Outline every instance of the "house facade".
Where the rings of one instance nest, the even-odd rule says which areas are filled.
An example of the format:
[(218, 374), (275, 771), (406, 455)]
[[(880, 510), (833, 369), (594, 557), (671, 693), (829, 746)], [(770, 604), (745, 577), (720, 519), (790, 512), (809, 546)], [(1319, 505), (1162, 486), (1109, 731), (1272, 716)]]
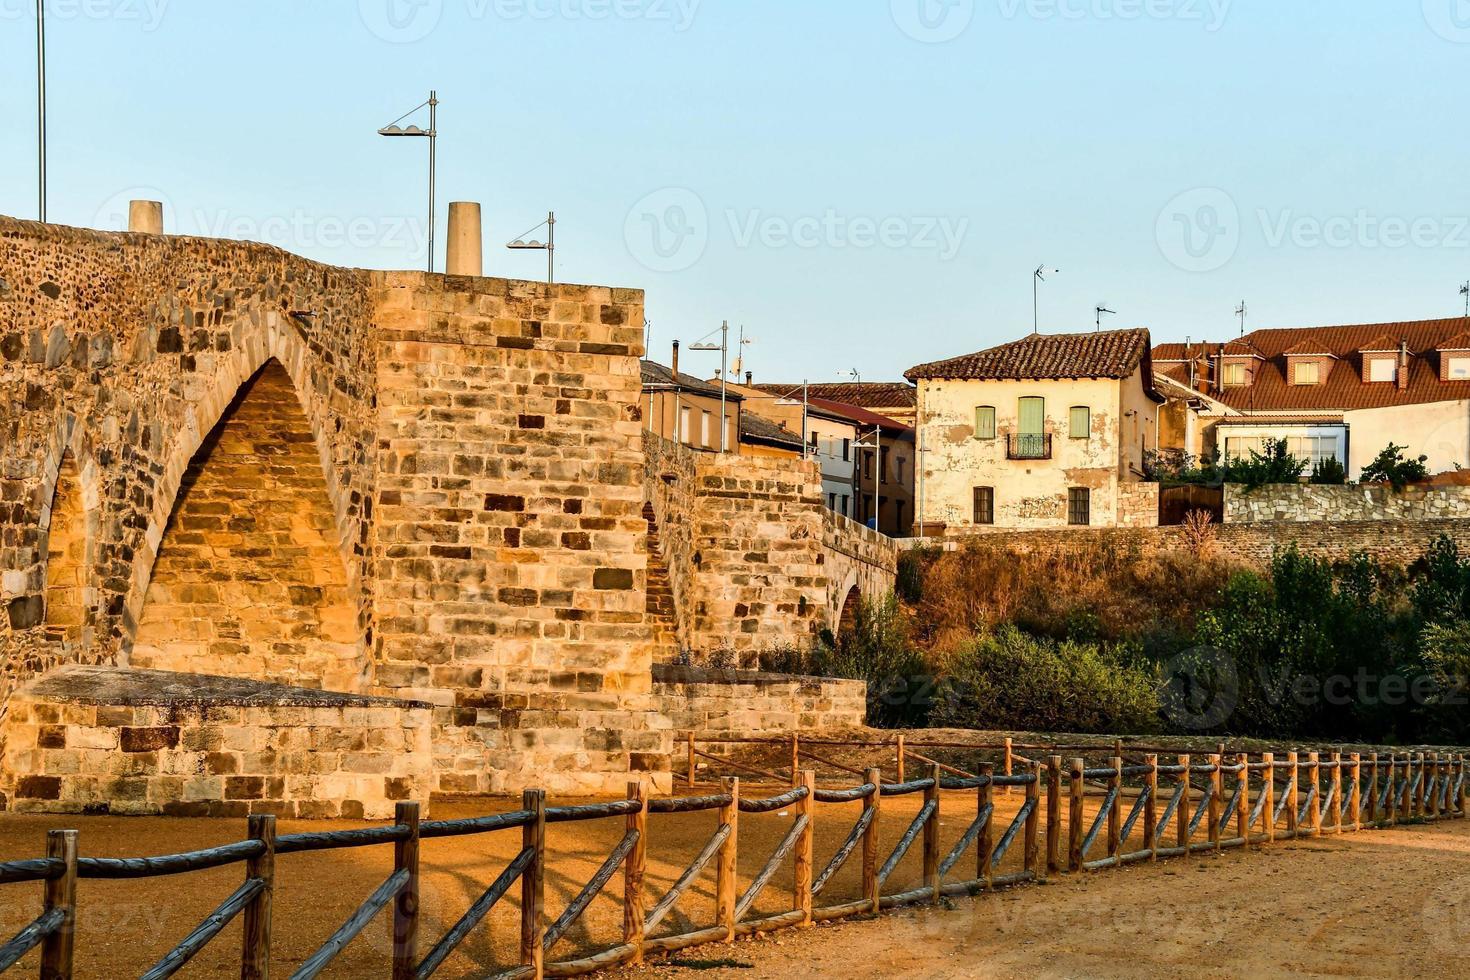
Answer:
[[(679, 344), (675, 342), (669, 367), (650, 360), (643, 360), (640, 365), (642, 384), (641, 406), (644, 418), (644, 427), (662, 437), (700, 451), (738, 453), (741, 449), (740, 425), (742, 396), (729, 388), (722, 394), (718, 381), (711, 383), (679, 371)], [(725, 430), (723, 444), (720, 430), (722, 411)]]
[(910, 535), (915, 511), (913, 502), (915, 445), (913, 429), (887, 416), (856, 406), (814, 396), (810, 402), (818, 411), (846, 418), (856, 426), (858, 437), (852, 461), (855, 496), (851, 516), (859, 522), (891, 537), (906, 537)]
[(1451, 319), (1333, 327), (1258, 330), (1229, 343), (1163, 344), (1153, 351), (1161, 391), (1167, 398), (1161, 430), (1161, 445), (1204, 458), (1243, 458), (1269, 440), (1284, 439), (1291, 454), (1315, 464), (1330, 457), (1344, 463), (1352, 480), (1390, 443), (1407, 447), (1409, 456), (1427, 456), (1431, 474), (1470, 468), (1470, 319)]
[(1149, 333), (1140, 329), (1079, 334), (1036, 335), (973, 354), (912, 368), (905, 376), (918, 386), (917, 438), (922, 457), (916, 523), (925, 535), (976, 533), (993, 528), (1038, 528), (1156, 523), (1158, 506), (1138, 505), (1146, 496), (1142, 470), (1147, 453), (1158, 447), (1158, 413), (1165, 399), (1155, 391)]

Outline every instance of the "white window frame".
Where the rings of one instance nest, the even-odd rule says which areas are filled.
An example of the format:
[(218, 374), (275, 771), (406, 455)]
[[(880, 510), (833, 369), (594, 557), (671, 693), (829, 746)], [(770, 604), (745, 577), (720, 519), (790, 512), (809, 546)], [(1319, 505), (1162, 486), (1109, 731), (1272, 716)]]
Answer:
[[(1369, 383), (1391, 383), (1397, 381), (1397, 364), (1394, 358), (1384, 357), (1370, 358), (1368, 377)], [(1386, 377), (1378, 377), (1380, 369), (1386, 369)]]
[(1470, 380), (1470, 355), (1454, 355), (1448, 357), (1445, 376), (1447, 380)]
[[(1292, 366), (1292, 384), (1299, 386), (1315, 386), (1320, 384), (1322, 380), (1322, 366), (1320, 361), (1312, 360), (1303, 360), (1295, 362)], [(1311, 373), (1311, 380), (1303, 380), (1303, 373)]]

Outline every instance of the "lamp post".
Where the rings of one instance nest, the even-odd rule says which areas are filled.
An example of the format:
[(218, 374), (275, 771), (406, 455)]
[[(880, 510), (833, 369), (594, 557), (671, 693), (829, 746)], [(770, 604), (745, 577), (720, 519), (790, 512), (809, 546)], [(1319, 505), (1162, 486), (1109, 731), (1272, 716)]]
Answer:
[[(436, 169), (437, 117), (437, 92), (431, 90), (428, 101), (416, 107), (393, 122), (378, 130), (379, 136), (427, 138), (429, 143), (428, 232), (428, 253), (427, 268), (431, 274), (434, 270)], [(414, 124), (406, 127), (398, 125), (402, 120), (425, 106), (429, 108), (430, 120), (427, 132)]]
[[(507, 248), (511, 250), (543, 250), (547, 252), (548, 268), (547, 280), (549, 284), (555, 282), (554, 271), (555, 233), (556, 217), (554, 211), (549, 213), (546, 221), (534, 227), (508, 244)], [(545, 244), (536, 240), (525, 241), (525, 236), (545, 226), (548, 230), (548, 240)]]
[(729, 321), (724, 321), (720, 329), (721, 343), (717, 346), (711, 343), (698, 343), (690, 347), (690, 351), (711, 352), (718, 351), (722, 354), (721, 363), (720, 445), (722, 455), (728, 451), (728, 421), (726, 416), (727, 394), (727, 370)]
[(44, 0), (36, 0), (37, 36), (37, 87), (38, 109), (38, 203), (39, 221), (43, 223), (47, 222), (47, 138), (46, 115), (46, 55), (44, 16)]

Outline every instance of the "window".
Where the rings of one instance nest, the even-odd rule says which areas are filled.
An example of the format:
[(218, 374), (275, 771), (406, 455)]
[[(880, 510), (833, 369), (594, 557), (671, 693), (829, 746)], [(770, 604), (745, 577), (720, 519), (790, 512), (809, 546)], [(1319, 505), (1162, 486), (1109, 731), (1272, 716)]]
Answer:
[(907, 461), (903, 458), (898, 458), (894, 460), (895, 474), (895, 479), (898, 484), (905, 485), (905, 476), (904, 472)]
[(1068, 524), (1074, 526), (1090, 526), (1090, 489), (1084, 488), (1071, 488), (1068, 492)]
[(843, 461), (850, 461), (851, 457), (851, 439), (846, 438), (842, 440), (842, 457)]
[(829, 493), (829, 509), (837, 512), (838, 506), (838, 497), (836, 493)]
[(1316, 385), (1320, 383), (1321, 363), (1316, 361), (1304, 361), (1296, 363), (1293, 367), (1293, 383), (1297, 385)]
[(984, 406), (976, 408), (975, 433), (975, 438), (982, 440), (994, 440), (996, 436), (996, 411), (994, 407)]
[(994, 524), (994, 489), (990, 487), (975, 487), (974, 492), (974, 501), (973, 524), (988, 526)]
[(1223, 384), (1229, 386), (1243, 386), (1249, 383), (1245, 363), (1228, 363), (1223, 366), (1222, 373)]
[(846, 494), (842, 495), (841, 513), (845, 516), (850, 516), (851, 512), (850, 503), (850, 496)]
[(1395, 382), (1396, 378), (1396, 365), (1394, 360), (1387, 358), (1375, 358), (1369, 361), (1369, 381), (1375, 383)]
[(1449, 380), (1470, 380), (1470, 357), (1457, 356), (1449, 358), (1446, 376)]
[(690, 442), (691, 438), (690, 430), (691, 422), (691, 409), (686, 406), (680, 408), (679, 425), (679, 431), (676, 435), (676, 441), (681, 441)]
[(1090, 439), (1090, 408), (1086, 406), (1077, 406), (1070, 409), (1069, 432), (1071, 439)]
[(895, 501), (894, 508), (895, 521), (896, 531), (899, 535), (903, 535), (905, 531), (904, 514), (905, 505), (903, 501)]
[(703, 411), (701, 421), (701, 437), (702, 445), (706, 448), (711, 447), (711, 434), (712, 416), (709, 411)]

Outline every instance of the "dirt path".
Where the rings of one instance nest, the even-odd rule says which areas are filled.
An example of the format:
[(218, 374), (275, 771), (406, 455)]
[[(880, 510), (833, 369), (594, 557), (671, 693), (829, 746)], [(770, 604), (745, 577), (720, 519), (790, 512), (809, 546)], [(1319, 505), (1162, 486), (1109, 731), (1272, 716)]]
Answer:
[[(619, 974), (740, 980), (830, 975), (843, 978), (1098, 977), (1104, 978), (1387, 977), (1470, 977), (1470, 821), (1298, 842), (1272, 849), (1110, 871), (953, 903), (952, 908), (904, 912), (874, 920), (819, 927), (798, 938), (790, 934), (737, 945), (724, 951), (692, 950), (682, 962), (701, 971), (670, 965)], [(725, 957), (732, 965), (715, 967)]]

